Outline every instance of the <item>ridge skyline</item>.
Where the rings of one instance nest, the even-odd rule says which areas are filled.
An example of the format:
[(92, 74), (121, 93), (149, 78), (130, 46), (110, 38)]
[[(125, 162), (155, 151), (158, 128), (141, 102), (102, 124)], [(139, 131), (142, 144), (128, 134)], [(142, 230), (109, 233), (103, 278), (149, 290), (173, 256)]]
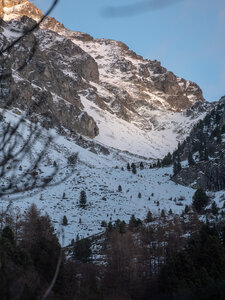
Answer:
[[(65, 27), (73, 31), (78, 31), (87, 33), (96, 38), (103, 38), (121, 41), (127, 45), (135, 52), (147, 59), (160, 61), (164, 67), (172, 71), (179, 76), (197, 83), (203, 91), (203, 95), (206, 100), (211, 102), (216, 101), (225, 94), (224, 86), (225, 80), (225, 40), (223, 37), (222, 32), (225, 25), (225, 5), (223, 1), (219, 0), (215, 3), (201, 0), (197, 3), (194, 1), (182, 1), (155, 11), (150, 10), (138, 15), (127, 16), (112, 18), (107, 18), (104, 14), (107, 7), (102, 0), (95, 3), (89, 0), (84, 3), (78, 3), (68, 0), (68, 4), (65, 8), (61, 0), (51, 15), (66, 26)], [(30, 1), (44, 11), (50, 6), (44, 1)], [(124, 0), (122, 3), (116, 0), (114, 7), (124, 4), (130, 3), (130, 1)], [(152, 27), (154, 31), (152, 34)]]

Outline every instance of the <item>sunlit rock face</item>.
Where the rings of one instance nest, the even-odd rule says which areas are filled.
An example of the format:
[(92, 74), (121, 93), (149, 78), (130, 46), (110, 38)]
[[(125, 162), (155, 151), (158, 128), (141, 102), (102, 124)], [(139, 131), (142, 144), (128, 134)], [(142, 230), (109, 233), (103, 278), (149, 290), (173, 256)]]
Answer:
[(24, 0), (4, 0), (0, 2), (0, 17), (4, 19), (6, 21), (8, 21), (12, 19), (19, 19), (24, 15), (29, 17), (35, 20), (35, 21), (39, 21), (42, 16), (42, 13), (35, 5), (28, 1)]
[[(47, 127), (53, 127), (59, 125), (75, 133), (85, 135), (109, 146), (119, 147), (119, 140), (125, 144), (127, 139), (141, 140), (145, 146), (153, 142), (157, 148), (169, 149), (174, 146), (188, 134), (196, 121), (204, 115), (208, 108), (203, 97), (201, 89), (193, 82), (178, 77), (163, 67), (159, 61), (145, 59), (132, 51), (122, 42), (106, 39), (95, 39), (86, 33), (70, 31), (53, 18), (47, 17), (36, 30), (24, 38), (6, 54), (8, 59), (4, 61), (6, 70), (10, 70), (10, 75), (2, 80), (0, 92), (2, 105), (8, 99), (16, 106), (23, 110), (32, 107), (31, 119), (40, 121)], [(5, 22), (1, 23), (0, 31), (1, 43), (5, 45), (9, 44), (23, 33), (24, 28), (32, 28), (44, 15), (32, 2), (21, 0), (14, 1), (2, 1), (0, 5), (0, 15)], [(200, 103), (201, 109), (190, 109), (195, 103)], [(130, 151), (125, 146), (124, 150)]]

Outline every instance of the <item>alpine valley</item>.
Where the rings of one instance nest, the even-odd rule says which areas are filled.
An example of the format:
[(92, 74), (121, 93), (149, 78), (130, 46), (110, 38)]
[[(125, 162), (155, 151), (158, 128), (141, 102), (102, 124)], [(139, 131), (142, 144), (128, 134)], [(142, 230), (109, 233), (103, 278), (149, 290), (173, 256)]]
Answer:
[[(206, 101), (199, 86), (195, 83), (177, 76), (162, 66), (159, 61), (146, 59), (135, 53), (122, 42), (108, 39), (96, 39), (88, 34), (69, 30), (52, 17), (46, 17), (32, 2), (24, 0), (1, 0), (0, 6), (0, 299), (7, 300), (221, 300), (225, 298), (225, 95), (217, 102), (211, 103)], [(159, 1), (148, 1), (157, 6)]]
[[(35, 203), (41, 211), (50, 215), (56, 230), (61, 226), (63, 216), (67, 217), (68, 225), (64, 226), (65, 246), (78, 235), (86, 237), (103, 232), (102, 221), (109, 222), (119, 219), (127, 222), (133, 214), (143, 220), (149, 210), (157, 216), (163, 210), (167, 212), (171, 209), (175, 213), (181, 213), (186, 205), (191, 205), (195, 188), (202, 187), (210, 192), (211, 202), (213, 198), (221, 211), (225, 198), (224, 189), (225, 185), (224, 156), (225, 129), (224, 98), (216, 103), (210, 103), (205, 100), (199, 86), (195, 83), (177, 76), (162, 66), (159, 61), (146, 59), (133, 52), (123, 42), (106, 39), (96, 39), (85, 33), (68, 30), (54, 18), (46, 17), (40, 25), (28, 33), (29, 29), (35, 26), (43, 16), (42, 12), (27, 0), (6, 0), (0, 3), (0, 49), (5, 49), (16, 40), (19, 40), (1, 56), (0, 104), (2, 109), (1, 124), (16, 124), (24, 114), (26, 117), (18, 132), (25, 140), (29, 133), (29, 124), (36, 123), (41, 129), (41, 136), (32, 145), (32, 154), (21, 161), (17, 173), (21, 175), (41, 149), (50, 133), (54, 137), (47, 149), (34, 176), (44, 177), (55, 163), (61, 168), (52, 182), (56, 182), (69, 173), (68, 158), (78, 152), (78, 158), (75, 168), (75, 172), (64, 181), (56, 185), (48, 185), (38, 193), (34, 190), (24, 192), (11, 203), (13, 207), (25, 211), (31, 203)], [(87, 203), (84, 209), (78, 202), (82, 189), (86, 193)], [(8, 204), (8, 197), (3, 194), (1, 204), (4, 209)], [(180, 169), (174, 171), (173, 163), (180, 163)], [(7, 178), (0, 177), (3, 187)], [(132, 163), (135, 171), (129, 169)]]

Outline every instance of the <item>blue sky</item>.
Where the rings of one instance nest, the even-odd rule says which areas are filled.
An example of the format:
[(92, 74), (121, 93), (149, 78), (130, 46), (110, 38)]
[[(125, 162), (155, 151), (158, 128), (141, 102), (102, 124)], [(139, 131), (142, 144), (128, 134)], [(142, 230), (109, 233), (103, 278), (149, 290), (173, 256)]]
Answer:
[[(108, 38), (122, 41), (138, 54), (144, 57), (152, 60), (156, 59), (161, 61), (162, 65), (179, 76), (197, 83), (202, 88), (204, 97), (209, 101), (217, 101), (221, 96), (225, 95), (225, 0), (219, 0), (122, 0), (60, 0), (52, 15), (66, 26), (68, 29), (85, 32), (90, 34), (96, 38)], [(139, 4), (147, 1), (158, 4), (160, 1), (166, 5), (163, 8), (153, 9), (146, 7), (142, 10), (139, 9)], [(52, 3), (51, 0), (33, 0), (32, 2), (44, 11)], [(114, 17), (107, 14), (109, 7), (116, 8), (119, 13)], [(129, 10), (134, 4), (134, 10), (129, 14), (119, 14)]]

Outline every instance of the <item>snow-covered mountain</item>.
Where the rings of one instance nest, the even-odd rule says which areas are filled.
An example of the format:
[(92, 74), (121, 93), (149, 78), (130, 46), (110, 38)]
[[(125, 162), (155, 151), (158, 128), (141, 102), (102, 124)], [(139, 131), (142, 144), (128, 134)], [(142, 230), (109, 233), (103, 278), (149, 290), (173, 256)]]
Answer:
[[(203, 117), (211, 105), (205, 102), (200, 88), (194, 83), (176, 76), (161, 66), (160, 62), (147, 60), (136, 54), (121, 42), (105, 39), (95, 39), (87, 34), (79, 32), (73, 32), (67, 29), (53, 18), (46, 18), (37, 29), (18, 42), (9, 52), (5, 52), (4, 69), (10, 73), (3, 77), (0, 90), (2, 107), (6, 101), (10, 101), (10, 107), (17, 107), (21, 112), (30, 108), (30, 118), (33, 122), (40, 121), (45, 128), (59, 127), (62, 134), (83, 135), (87, 144), (104, 146), (109, 149), (113, 148), (149, 158), (161, 158), (169, 151), (175, 149), (177, 143), (185, 138), (197, 121)], [(12, 0), (0, 5), (0, 15), (4, 20), (0, 26), (1, 47), (5, 47), (17, 38), (23, 35), (23, 31), (35, 25), (43, 16), (40, 10), (35, 7), (30, 1), (20, 0)]]
[[(34, 142), (28, 154), (21, 159), (15, 169), (11, 160), (5, 165), (6, 175), (0, 177), (1, 208), (3, 212), (8, 206), (14, 211), (23, 212), (34, 202), (41, 211), (49, 214), (54, 224), (56, 230), (61, 230), (62, 219), (65, 214), (68, 220), (68, 225), (64, 227), (65, 245), (69, 244), (78, 235), (87, 237), (105, 230), (101, 225), (102, 221), (113, 222), (119, 219), (128, 222), (132, 214), (143, 220), (150, 209), (153, 214), (159, 214), (163, 208), (167, 213), (171, 207), (173, 213), (181, 213), (184, 208), (185, 204), (191, 205), (194, 189), (177, 184), (169, 179), (173, 172), (172, 167), (157, 169), (149, 169), (150, 161), (143, 161), (144, 168), (140, 168), (140, 158), (136, 158), (131, 155), (111, 149), (110, 154), (106, 155), (101, 152), (96, 153), (75, 144), (73, 139), (56, 133), (54, 129), (48, 130), (42, 128), (40, 137)], [(26, 184), (27, 179), (25, 175), (37, 156), (41, 151), (50, 133), (55, 138), (49, 145), (38, 166), (35, 170), (34, 179), (40, 180), (50, 174), (56, 161), (60, 169), (45, 189), (34, 189), (8, 196), (4, 191), (12, 171), (22, 178)], [(1, 120), (0, 134), (2, 137), (4, 126), (8, 124), (17, 124), (21, 117), (16, 113), (7, 110)], [(26, 141), (29, 134), (29, 121), (24, 121), (17, 131), (20, 137), (17, 143), (15, 151)], [(70, 173), (71, 167), (68, 163), (68, 157), (78, 152), (78, 160), (74, 172)], [(80, 193), (83, 189), (86, 193), (87, 199), (87, 205), (83, 209), (79, 204)], [(127, 162), (136, 164), (137, 173), (133, 174), (132, 170), (127, 170)], [(18, 192), (24, 182), (17, 182)], [(0, 160), (2, 160), (2, 152), (0, 152)], [(61, 181), (62, 177), (67, 179)], [(66, 178), (69, 173), (70, 177)]]
[[(78, 235), (86, 237), (104, 231), (101, 225), (102, 221), (109, 222), (119, 219), (128, 222), (132, 214), (143, 220), (149, 210), (155, 215), (160, 214), (162, 209), (167, 213), (171, 209), (174, 214), (182, 213), (186, 205), (191, 205), (195, 186), (184, 186), (184, 182), (175, 182), (171, 180), (173, 173), (173, 166), (162, 168), (150, 168), (151, 161), (143, 160), (143, 167), (140, 167), (140, 158), (111, 148), (107, 156), (101, 151), (96, 152), (91, 149), (82, 147), (75, 143), (73, 138), (57, 134), (55, 129), (48, 130), (42, 127), (38, 140), (32, 146), (31, 152), (20, 160), (15, 173), (23, 178), (34, 159), (41, 151), (50, 133), (54, 137), (35, 172), (34, 176), (41, 179), (51, 172), (56, 161), (60, 170), (50, 183), (43, 189), (33, 189), (25, 192), (13, 194), (9, 197), (1, 193), (1, 207), (3, 211), (11, 204), (10, 209), (17, 213), (25, 211), (34, 202), (42, 212), (48, 213), (53, 221), (56, 230), (61, 230), (62, 219), (65, 215), (68, 220), (68, 225), (64, 227), (64, 242), (60, 237), (60, 241), (65, 245), (69, 244)], [(6, 111), (1, 121), (0, 133), (2, 137), (3, 124), (17, 124), (20, 117), (16, 111)], [(225, 195), (223, 190), (210, 194), (211, 199), (215, 200), (221, 210), (224, 206)], [(24, 121), (17, 132), (23, 139), (18, 141), (25, 142), (29, 133), (29, 121)], [(68, 157), (78, 152), (78, 160), (74, 172), (70, 174), (71, 167), (68, 163)], [(83, 189), (86, 193), (87, 199), (87, 205), (83, 209), (79, 204), (80, 194)], [(185, 160), (182, 164), (182, 172), (179, 179), (184, 178), (187, 171), (187, 163)], [(127, 162), (136, 164), (137, 174), (127, 169)], [(0, 177), (0, 186), (3, 191), (9, 176)], [(185, 179), (189, 180), (193, 179), (193, 173), (191, 169)], [(10, 160), (4, 168), (10, 172), (12, 165)], [(22, 182), (18, 182), (18, 189)], [(67, 179), (61, 182), (62, 177)], [(19, 142), (17, 148), (21, 146)]]
[[(102, 231), (101, 221), (129, 220), (132, 214), (143, 219), (149, 210), (156, 214), (163, 209), (167, 212), (170, 208), (175, 212), (180, 213), (186, 204), (191, 204), (195, 186), (186, 187), (170, 180), (173, 174), (172, 166), (167, 168), (149, 169), (153, 159), (163, 158), (168, 152), (172, 152), (191, 132), (195, 140), (193, 127), (213, 109), (217, 110), (217, 104), (207, 103), (204, 99), (200, 88), (194, 83), (178, 77), (161, 66), (160, 62), (145, 59), (136, 54), (121, 42), (105, 39), (96, 39), (85, 33), (71, 31), (52, 18), (45, 18), (39, 27), (24, 36), (24, 31), (31, 30), (43, 16), (42, 12), (29, 1), (23, 0), (4, 1), (0, 3), (0, 49), (4, 51), (1, 57), (0, 81), (0, 106), (7, 109), (1, 111), (1, 119), (0, 136), (4, 136), (4, 129), (9, 125), (18, 123), (22, 115), (26, 116), (18, 130), (16, 137), (22, 142), (14, 144), (13, 152), (22, 146), (29, 134), (30, 124), (37, 123), (41, 133), (31, 146), (30, 153), (17, 161), (11, 157), (4, 166), (7, 176), (0, 176), (1, 196), (2, 209), (9, 207), (9, 199), (14, 199), (14, 194), (10, 197), (4, 194), (4, 188), (11, 184), (10, 175), (15, 170), (15, 176), (25, 177), (24, 182), (16, 181), (17, 194), (21, 184), (30, 184), (25, 179), (30, 178), (36, 182), (43, 181), (55, 165), (60, 166), (56, 176), (52, 178), (49, 185), (39, 193), (34, 189), (20, 193), (16, 200), (12, 202), (11, 207), (17, 207), (23, 211), (32, 203), (36, 203), (40, 209), (50, 214), (56, 229), (61, 226), (63, 216), (67, 216), (68, 224), (65, 228), (65, 243), (68, 244), (78, 233), (82, 236), (88, 236)], [(29, 170), (48, 139), (49, 133), (55, 137), (42, 157), (37, 168)], [(78, 152), (78, 159), (75, 172), (71, 174), (67, 159)], [(87, 191), (87, 205), (84, 209), (78, 204), (81, 190)], [(217, 192), (215, 198), (220, 208), (223, 204), (224, 198), (223, 192)], [(136, 164), (137, 175), (127, 169), (127, 162)], [(4, 50), (20, 37), (22, 37), (14, 46)], [(139, 168), (141, 160), (145, 168)], [(183, 171), (187, 161), (183, 163)]]

